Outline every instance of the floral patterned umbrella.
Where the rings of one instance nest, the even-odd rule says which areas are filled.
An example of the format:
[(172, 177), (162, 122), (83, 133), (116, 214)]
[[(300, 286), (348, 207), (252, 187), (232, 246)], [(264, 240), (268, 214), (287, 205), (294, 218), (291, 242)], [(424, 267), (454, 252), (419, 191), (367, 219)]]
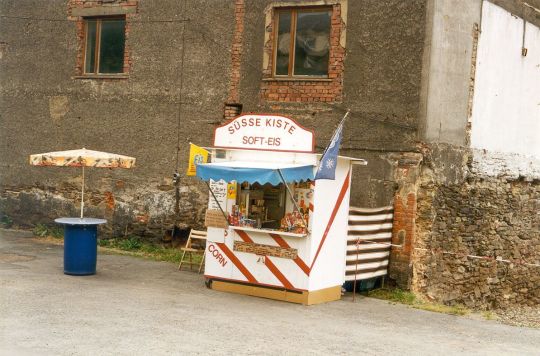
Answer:
[(82, 180), (81, 203), (81, 219), (83, 218), (84, 204), (84, 167), (112, 168), (133, 168), (135, 164), (135, 158), (127, 156), (98, 151), (88, 150), (84, 148), (83, 149), (51, 152), (31, 155), (29, 160), (31, 165), (38, 166), (53, 166), (76, 167), (82, 167)]

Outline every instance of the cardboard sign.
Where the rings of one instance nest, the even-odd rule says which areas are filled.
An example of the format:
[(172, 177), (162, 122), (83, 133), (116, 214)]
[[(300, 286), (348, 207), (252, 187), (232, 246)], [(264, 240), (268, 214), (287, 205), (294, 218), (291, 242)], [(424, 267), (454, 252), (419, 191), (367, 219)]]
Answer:
[[(209, 192), (209, 199), (208, 210), (220, 210), (220, 206), (225, 211), (227, 207), (227, 183), (222, 180), (218, 181), (210, 180), (209, 185), (213, 193)], [(219, 206), (218, 204), (219, 201)]]
[(214, 146), (219, 147), (280, 151), (299, 152), (314, 152), (314, 133), (302, 127), (292, 119), (283, 116), (271, 115), (250, 114), (240, 116), (224, 125), (215, 129)]
[(205, 219), (205, 226), (207, 227), (224, 228), (222, 229), (228, 228), (228, 223), (227, 221), (220, 210), (212, 210), (208, 209), (206, 212)]

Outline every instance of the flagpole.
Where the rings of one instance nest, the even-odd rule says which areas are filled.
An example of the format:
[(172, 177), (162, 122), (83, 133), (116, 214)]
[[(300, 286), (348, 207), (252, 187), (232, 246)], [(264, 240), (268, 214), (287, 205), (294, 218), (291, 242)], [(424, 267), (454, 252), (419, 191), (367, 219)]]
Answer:
[[(350, 109), (347, 110), (347, 111), (334, 130), (334, 131), (331, 137), (330, 142), (332, 142), (334, 138), (337, 133), (337, 130), (336, 130), (340, 125), (344, 124), (344, 122), (350, 113)], [(329, 146), (328, 144), (325, 148), (324, 152), (323, 150), (322, 157), (325, 154)]]

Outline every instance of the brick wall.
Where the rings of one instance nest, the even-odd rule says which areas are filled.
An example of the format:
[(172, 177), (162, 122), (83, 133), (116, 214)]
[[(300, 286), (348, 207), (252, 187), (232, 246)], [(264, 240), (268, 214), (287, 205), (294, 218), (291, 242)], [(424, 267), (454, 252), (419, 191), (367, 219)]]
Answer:
[(330, 34), (330, 46), (328, 78), (322, 79), (315, 78), (309, 79), (280, 78), (278, 79), (273, 77), (273, 47), (275, 42), (274, 33), (273, 9), (268, 10), (272, 12), (271, 20), (266, 27), (266, 31), (269, 35), (264, 45), (265, 58), (269, 59), (265, 68), (263, 68), (263, 81), (261, 85), (260, 94), (261, 100), (266, 101), (297, 102), (342, 102), (343, 78), (343, 63), (345, 55), (344, 40), (343, 32), (346, 30), (341, 8), (342, 4), (338, 2), (332, 5), (331, 29)]
[(96, 16), (102, 16), (122, 15), (126, 18), (125, 33), (125, 41), (124, 58), (123, 75), (129, 74), (132, 63), (130, 54), (129, 35), (131, 28), (131, 24), (130, 20), (137, 16), (138, 6), (138, 0), (117, 0), (111, 3), (108, 2), (104, 3), (100, 0), (70, 0), (67, 5), (68, 7), (68, 19), (76, 22), (77, 48), (77, 55), (75, 69), (75, 75), (78, 76), (84, 75), (84, 62), (85, 28), (83, 16), (78, 16), (77, 10), (85, 9), (87, 11), (91, 11), (87, 9), (101, 9), (101, 15), (96, 12)]
[(395, 167), (394, 172), (394, 179), (398, 184), (398, 188), (394, 197), (394, 216), (392, 238), (392, 244), (401, 246), (392, 247), (390, 256), (389, 267), (389, 277), (395, 282), (398, 287), (405, 289), (409, 289), (411, 285), (412, 270), (412, 254), (415, 242), (416, 226), (418, 178), (421, 168), (420, 164), (423, 159), (422, 154), (410, 152), (390, 155), (389, 158)]
[(238, 102), (240, 102), (239, 90), (241, 74), (241, 60), (243, 48), (242, 44), (243, 40), (244, 27), (245, 5), (244, 0), (235, 0), (235, 24), (233, 42), (231, 48), (231, 75), (227, 102), (225, 103), (224, 112), (224, 119), (229, 120), (241, 114), (242, 110), (242, 105)]
[(244, 23), (245, 7), (244, 0), (235, 0), (235, 25), (233, 41), (231, 52), (231, 78), (228, 98), (228, 102), (233, 103), (239, 103), (239, 90), (241, 66), (242, 46), (244, 27)]
[(395, 196), (394, 207), (394, 217), (392, 237), (392, 244), (403, 246), (401, 247), (393, 247), (391, 251), (390, 264), (390, 276), (400, 288), (410, 288), (410, 277), (412, 273), (411, 258), (415, 228), (416, 204), (416, 195), (410, 192), (404, 200), (401, 196)]

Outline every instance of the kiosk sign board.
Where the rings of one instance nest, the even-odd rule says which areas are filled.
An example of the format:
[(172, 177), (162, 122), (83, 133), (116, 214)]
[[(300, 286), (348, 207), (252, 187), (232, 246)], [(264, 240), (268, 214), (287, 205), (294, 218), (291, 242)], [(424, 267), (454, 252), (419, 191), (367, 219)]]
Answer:
[(313, 132), (304, 128), (293, 120), (284, 116), (257, 114), (250, 114), (246, 115), (242, 115), (215, 129), (214, 145), (216, 147), (260, 150), (295, 152), (314, 152), (314, 136)]

